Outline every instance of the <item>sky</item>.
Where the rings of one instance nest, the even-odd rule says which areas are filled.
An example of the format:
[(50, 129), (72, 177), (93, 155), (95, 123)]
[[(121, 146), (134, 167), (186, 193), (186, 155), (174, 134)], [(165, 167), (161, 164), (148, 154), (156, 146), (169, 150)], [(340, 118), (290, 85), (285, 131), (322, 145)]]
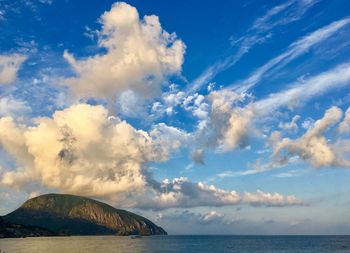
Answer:
[(226, 1), (140, 1), (117, 2), (106, 0), (0, 0), (0, 216), (11, 212), (28, 199), (46, 193), (62, 193), (79, 195), (101, 200), (115, 207), (127, 209), (151, 219), (171, 234), (350, 234), (350, 2), (346, 0)]

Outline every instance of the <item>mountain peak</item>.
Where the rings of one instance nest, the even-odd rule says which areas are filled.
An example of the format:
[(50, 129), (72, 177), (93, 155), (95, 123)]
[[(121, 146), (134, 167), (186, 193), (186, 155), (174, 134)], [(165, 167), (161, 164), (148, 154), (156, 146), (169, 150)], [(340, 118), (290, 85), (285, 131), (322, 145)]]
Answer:
[(64, 194), (58, 194), (50, 193), (27, 200), (21, 207), (4, 217), (5, 221), (10, 223), (33, 226), (41, 227), (60, 234), (77, 235), (105, 235), (109, 234), (122, 235), (133, 235), (137, 234), (144, 235), (164, 235), (166, 232), (149, 220), (143, 217), (127, 211), (115, 208), (102, 202), (88, 198), (79, 196)]

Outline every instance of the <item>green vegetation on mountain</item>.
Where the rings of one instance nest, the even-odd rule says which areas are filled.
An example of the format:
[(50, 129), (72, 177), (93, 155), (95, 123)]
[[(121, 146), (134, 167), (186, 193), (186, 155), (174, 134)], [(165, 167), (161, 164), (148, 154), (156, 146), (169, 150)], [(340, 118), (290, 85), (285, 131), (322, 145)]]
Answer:
[(24, 226), (31, 226), (41, 228), (50, 231), (59, 235), (163, 235), (167, 234), (163, 229), (144, 217), (135, 214), (124, 210), (116, 209), (104, 203), (88, 198), (78, 196), (61, 194), (47, 194), (28, 200), (19, 208), (3, 217), (6, 224), (18, 224)]

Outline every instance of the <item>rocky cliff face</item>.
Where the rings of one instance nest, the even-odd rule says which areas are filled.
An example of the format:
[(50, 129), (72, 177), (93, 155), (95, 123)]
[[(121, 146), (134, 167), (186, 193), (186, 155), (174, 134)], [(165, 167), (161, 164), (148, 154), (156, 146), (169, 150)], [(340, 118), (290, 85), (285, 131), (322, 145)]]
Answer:
[(9, 214), (3, 217), (6, 222), (23, 225), (40, 227), (54, 232), (58, 234), (79, 235), (105, 235), (109, 234), (122, 235), (163, 235), (167, 234), (164, 230), (145, 218), (130, 212), (124, 210), (116, 209), (104, 203), (87, 198), (72, 195), (54, 194), (46, 194), (26, 201), (20, 208)]

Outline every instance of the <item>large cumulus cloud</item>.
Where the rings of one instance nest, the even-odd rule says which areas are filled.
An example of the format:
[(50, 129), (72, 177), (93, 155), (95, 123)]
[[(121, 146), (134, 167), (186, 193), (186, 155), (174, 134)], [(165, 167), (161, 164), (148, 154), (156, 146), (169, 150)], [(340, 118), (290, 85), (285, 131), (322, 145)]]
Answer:
[[(155, 125), (149, 133), (145, 131), (136, 129), (126, 122), (114, 116), (110, 116), (108, 110), (100, 105), (77, 104), (63, 110), (55, 112), (52, 117), (37, 118), (34, 125), (26, 125), (20, 124), (10, 117), (4, 117), (0, 119), (0, 145), (17, 161), (18, 167), (11, 171), (7, 169), (3, 171), (0, 182), (2, 186), (24, 190), (29, 189), (31, 184), (36, 183), (37, 185), (62, 192), (107, 199), (116, 204), (129, 207), (138, 207), (146, 209), (158, 209), (184, 207), (233, 205), (242, 202), (251, 203), (242, 195), (234, 191), (229, 191), (199, 182), (193, 182), (185, 178), (157, 182), (147, 170), (147, 163), (166, 161), (173, 152), (181, 147), (177, 140), (190, 138), (186, 133), (164, 124)], [(259, 194), (253, 204), (257, 202), (267, 206), (274, 205), (274, 201)], [(286, 198), (282, 197), (277, 205), (299, 204), (294, 197)], [(250, 196), (256, 196), (252, 192)]]
[(76, 76), (66, 80), (73, 94), (77, 97), (95, 97), (104, 98), (116, 95), (120, 95), (124, 92), (133, 92), (135, 96), (143, 98), (151, 98), (160, 90), (160, 86), (166, 81), (166, 77), (180, 72), (183, 61), (185, 46), (181, 40), (176, 39), (176, 34), (170, 34), (162, 29), (158, 17), (153, 15), (140, 19), (137, 9), (123, 2), (118, 2), (113, 5), (110, 11), (105, 12), (100, 19), (103, 28), (98, 32), (98, 46), (105, 49), (106, 52), (79, 60), (66, 51), (64, 54), (65, 59), (71, 64)]
[(41, 182), (44, 186), (66, 192), (92, 196), (104, 196), (114, 194), (116, 198), (119, 193), (139, 191), (145, 186), (145, 181), (141, 171), (143, 163), (151, 161), (161, 161), (167, 159), (169, 150), (165, 150), (162, 145), (157, 145), (145, 131), (135, 129), (126, 122), (114, 117), (109, 117), (108, 112), (104, 107), (84, 104), (78, 104), (64, 110), (55, 112), (52, 118), (37, 118), (35, 127), (19, 125), (10, 117), (0, 118), (0, 142), (7, 151), (15, 157), (18, 163), (25, 167), (19, 168), (15, 171), (7, 172), (3, 175), (2, 183), (9, 186), (28, 183), (34, 180)]

